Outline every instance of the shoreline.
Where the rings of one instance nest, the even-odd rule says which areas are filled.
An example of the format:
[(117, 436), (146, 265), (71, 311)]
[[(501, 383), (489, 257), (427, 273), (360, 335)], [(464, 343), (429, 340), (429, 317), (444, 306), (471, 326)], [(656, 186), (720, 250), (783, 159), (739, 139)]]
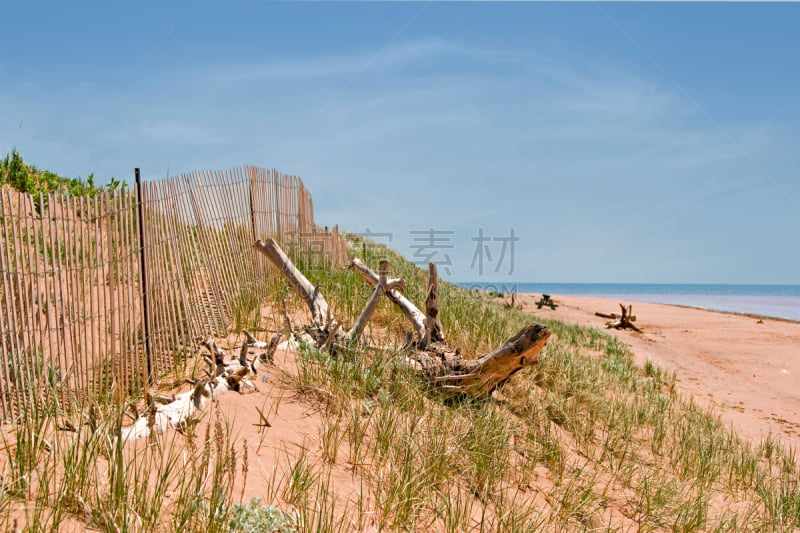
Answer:
[[(581, 298), (593, 298), (612, 302), (634, 304), (644, 304), (661, 305), (674, 307), (729, 315), (746, 317), (763, 320), (767, 319), (795, 324), (800, 324), (800, 320), (788, 318), (747, 312), (743, 312), (715, 309), (683, 304), (656, 302), (640, 300), (620, 298), (621, 299), (612, 298), (606, 295), (555, 295), (551, 294), (550, 296), (555, 299), (555, 297), (564, 298), (578, 297)], [(534, 297), (538, 298), (543, 293), (527, 293), (519, 292), (518, 296)]]
[[(617, 337), (629, 346), (636, 362), (642, 365), (649, 361), (666, 370), (676, 372), (680, 391), (714, 408), (726, 423), (735, 427), (739, 435), (757, 445), (769, 434), (779, 438), (796, 449), (800, 449), (800, 389), (795, 384), (800, 371), (800, 322), (787, 319), (669, 304), (643, 302), (589, 296), (551, 295), (558, 307), (555, 311), (545, 306), (539, 311), (534, 303), (541, 294), (518, 293), (516, 300), (525, 312), (570, 323), (597, 328)], [(608, 319), (596, 316), (595, 312), (619, 312), (619, 302), (633, 305), (633, 312), (637, 317), (636, 325), (642, 329), (642, 333), (625, 330), (604, 329)]]
[(539, 294), (547, 293), (552, 295), (592, 297), (649, 303), (683, 306), (707, 310), (756, 316), (760, 318), (773, 318), (800, 322), (800, 285), (721, 285), (699, 284), (636, 284), (614, 283), (535, 283), (531, 282), (493, 283), (462, 282), (458, 284), (470, 290), (479, 290), (492, 291), (496, 293)]
[(652, 302), (642, 302), (637, 300), (633, 300), (630, 302), (639, 303), (651, 303), (657, 305), (663, 305), (708, 312), (745, 317), (763, 320), (771, 320), (785, 322), (795, 324), (800, 324), (800, 320), (782, 317), (778, 317), (753, 313), (732, 311), (707, 308), (681, 304), (676, 304)]

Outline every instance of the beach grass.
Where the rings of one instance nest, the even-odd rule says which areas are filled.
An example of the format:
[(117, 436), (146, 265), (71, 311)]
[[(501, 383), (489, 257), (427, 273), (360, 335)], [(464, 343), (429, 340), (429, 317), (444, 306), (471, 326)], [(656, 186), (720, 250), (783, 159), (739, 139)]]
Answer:
[[(32, 531), (87, 527), (105, 531), (336, 531), (348, 530), (490, 531), (791, 531), (800, 528), (800, 480), (795, 452), (769, 436), (756, 447), (721, 422), (718, 414), (677, 391), (677, 376), (649, 362), (638, 366), (626, 345), (606, 332), (539, 317), (503, 305), (494, 297), (441, 282), (440, 291), (441, 318), (448, 343), (468, 356), (480, 356), (532, 321), (542, 322), (554, 332), (537, 365), (523, 370), (490, 398), (444, 399), (397, 358), (409, 324), (388, 300), (382, 301), (362, 340), (334, 356), (302, 342), (295, 357), (296, 368), (281, 368), (280, 380), (294, 400), (310, 407), (319, 419), (319, 433), (310, 436), (308, 447), (283, 449), (284, 469), (277, 462), (259, 501), (243, 501), (243, 486), (252, 460), (222, 399), (197, 422), (154, 438), (123, 446), (119, 434), (135, 401), (116, 398), (66, 405), (46, 395), (3, 432), (3, 475), (0, 487), (0, 528), (10, 530), (16, 521)], [(351, 324), (372, 292), (359, 275), (296, 254), (295, 263), (319, 286), (337, 318)], [(273, 317), (262, 325), (251, 295), (243, 297), (233, 327), (281, 327), (284, 308), (302, 316), (302, 303), (277, 276), (270, 279), (262, 303)], [(350, 237), (352, 251), (370, 265), (388, 258), (392, 275), (406, 278), (408, 299), (423, 303), (427, 274), (387, 248)], [(336, 482), (344, 471), (359, 489), (355, 495)]]

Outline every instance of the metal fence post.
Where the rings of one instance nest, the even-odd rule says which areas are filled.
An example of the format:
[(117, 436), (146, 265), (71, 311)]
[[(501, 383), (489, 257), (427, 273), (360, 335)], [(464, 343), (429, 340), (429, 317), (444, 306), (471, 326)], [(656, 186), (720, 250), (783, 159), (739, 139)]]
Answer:
[(143, 318), (143, 328), (145, 349), (147, 368), (147, 379), (148, 385), (152, 385), (153, 376), (152, 369), (149, 324), (149, 311), (145, 244), (143, 206), (143, 197), (141, 189), (141, 182), (140, 169), (135, 167), (135, 185), (137, 204), (137, 220), (139, 244), (140, 269), (141, 291)]

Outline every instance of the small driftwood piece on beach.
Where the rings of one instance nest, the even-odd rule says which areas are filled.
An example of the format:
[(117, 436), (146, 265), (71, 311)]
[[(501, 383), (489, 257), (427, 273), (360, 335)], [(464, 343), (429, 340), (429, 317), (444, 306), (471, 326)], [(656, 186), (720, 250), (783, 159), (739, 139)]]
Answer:
[[(182, 431), (186, 426), (187, 421), (196, 418), (197, 414), (203, 411), (212, 398), (228, 391), (244, 393), (256, 389), (253, 380), (260, 368), (273, 362), (273, 356), (283, 333), (276, 334), (269, 343), (256, 340), (250, 333), (244, 330), (246, 338), (237, 354), (230, 355), (223, 350), (211, 339), (204, 340), (199, 343), (210, 353), (202, 357), (208, 368), (203, 371), (205, 376), (190, 382), (193, 389), (180, 394), (168, 396), (148, 394), (148, 407), (140, 414), (134, 410), (134, 423), (130, 426), (121, 429), (121, 438), (123, 442), (150, 436), (164, 431), (170, 427)], [(251, 347), (259, 351), (253, 357), (248, 357)]]
[(517, 304), (515, 301), (515, 294), (513, 291), (510, 298), (510, 302), (504, 302), (503, 304), (506, 309), (516, 309), (521, 310), (522, 308), (522, 304)]
[(459, 395), (486, 395), (506, 383), (510, 377), (526, 366), (534, 364), (551, 333), (545, 326), (534, 323), (524, 328), (493, 351), (476, 359), (463, 359), (459, 351), (451, 348), (446, 344), (440, 319), (438, 285), (438, 278), (435, 265), (430, 265), (424, 313), (401, 294), (405, 286), (404, 280), (388, 278), (388, 261), (381, 261), (377, 274), (358, 259), (353, 259), (348, 267), (359, 273), (366, 282), (374, 287), (373, 293), (356, 322), (348, 331), (330, 314), (327, 303), (318, 289), (292, 263), (274, 239), (254, 242), (254, 248), (268, 258), (284, 275), (293, 289), (299, 294), (311, 311), (311, 323), (305, 328), (315, 346), (333, 353), (358, 339), (381, 297), (385, 296), (397, 306), (412, 325), (415, 334), (411, 335), (402, 354), (403, 362), (412, 368), (427, 381), (440, 390)]
[(631, 329), (637, 332), (642, 332), (642, 330), (632, 323), (637, 319), (632, 313), (632, 305), (630, 305), (626, 308), (622, 303), (619, 303), (622, 313), (619, 317), (614, 313), (610, 314), (596, 313), (595, 314), (600, 317), (612, 319), (612, 320), (606, 323), (607, 329), (613, 328), (618, 330), (625, 329)]

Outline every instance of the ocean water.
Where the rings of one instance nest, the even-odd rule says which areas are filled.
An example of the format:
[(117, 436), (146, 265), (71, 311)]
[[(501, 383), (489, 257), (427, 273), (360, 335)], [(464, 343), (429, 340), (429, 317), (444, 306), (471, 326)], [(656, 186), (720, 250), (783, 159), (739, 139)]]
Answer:
[(800, 285), (727, 285), (705, 284), (631, 284), (609, 283), (516, 283), (512, 282), (490, 283), (459, 283), (464, 287), (505, 292), (533, 293), (537, 294), (593, 296), (635, 302), (648, 302), (691, 306), (705, 309), (762, 315), (800, 321)]

